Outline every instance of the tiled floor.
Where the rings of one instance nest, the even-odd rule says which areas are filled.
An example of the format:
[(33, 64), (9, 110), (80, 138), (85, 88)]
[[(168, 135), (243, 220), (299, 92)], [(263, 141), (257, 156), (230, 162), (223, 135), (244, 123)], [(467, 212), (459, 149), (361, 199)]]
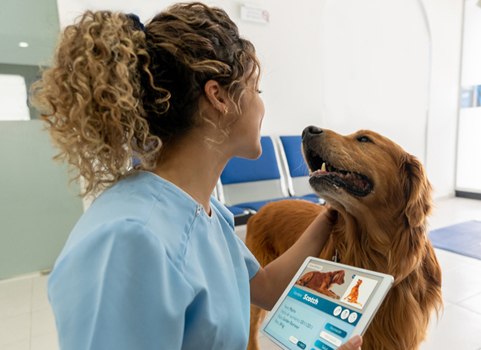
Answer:
[[(445, 303), (444, 313), (438, 323), (434, 318), (428, 340), (421, 346), (421, 350), (481, 350), (481, 261), (441, 250), (435, 250), (443, 270), (443, 291)], [(59, 350), (56, 334), (54, 319), (47, 298), (46, 285), (48, 276), (35, 274), (28, 276), (0, 281), (0, 350)], [(469, 220), (481, 220), (481, 201), (455, 198), (438, 201), (436, 211), (431, 221), (431, 227), (434, 229)], [(262, 350), (273, 350), (279, 348), (264, 337), (260, 336)], [(243, 236), (242, 229), (239, 235)]]

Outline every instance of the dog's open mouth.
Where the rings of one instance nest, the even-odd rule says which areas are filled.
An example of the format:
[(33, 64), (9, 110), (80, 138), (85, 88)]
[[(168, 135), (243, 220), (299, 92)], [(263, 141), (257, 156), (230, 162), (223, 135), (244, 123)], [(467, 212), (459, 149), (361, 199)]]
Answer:
[(332, 184), (333, 186), (342, 188), (351, 194), (360, 197), (364, 197), (370, 194), (373, 189), (373, 182), (366, 176), (360, 173), (352, 171), (338, 169), (319, 156), (315, 151), (310, 150), (306, 152), (306, 157), (309, 168), (311, 172), (311, 176), (309, 181), (311, 185), (321, 182), (326, 182)]

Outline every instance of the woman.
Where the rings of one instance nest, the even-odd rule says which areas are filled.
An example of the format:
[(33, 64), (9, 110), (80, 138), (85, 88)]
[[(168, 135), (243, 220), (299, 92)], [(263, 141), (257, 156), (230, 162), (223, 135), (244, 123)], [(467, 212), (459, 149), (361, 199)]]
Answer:
[[(248, 335), (250, 302), (267, 310), (272, 307), (306, 257), (319, 255), (328, 237), (336, 213), (324, 210), (293, 248), (263, 269), (234, 232), (233, 217), (211, 194), (226, 163), (234, 156), (255, 159), (261, 155), (260, 130), (265, 109), (258, 88), (260, 67), (252, 43), (239, 37), (238, 29), (223, 10), (198, 3), (174, 5), (156, 16), (144, 27), (136, 16), (107, 12), (87, 12), (74, 24), (66, 28), (60, 38), (53, 65), (33, 88), (35, 103), (46, 112), (42, 116), (60, 153), (57, 158), (67, 161), (86, 182), (86, 195), (107, 189), (97, 198), (75, 226), (49, 277), (48, 289), (62, 349), (246, 349)], [(128, 170), (133, 156), (141, 162), (135, 169)]]

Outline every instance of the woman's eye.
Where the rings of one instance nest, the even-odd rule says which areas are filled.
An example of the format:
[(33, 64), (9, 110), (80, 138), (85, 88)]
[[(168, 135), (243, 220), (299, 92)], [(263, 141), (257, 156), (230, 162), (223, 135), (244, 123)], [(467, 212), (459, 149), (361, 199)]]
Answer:
[(371, 139), (366, 136), (360, 136), (362, 137), (358, 137), (357, 140), (360, 142), (368, 142), (373, 143)]
[(263, 91), (258, 89), (256, 90), (257, 94), (261, 94)]

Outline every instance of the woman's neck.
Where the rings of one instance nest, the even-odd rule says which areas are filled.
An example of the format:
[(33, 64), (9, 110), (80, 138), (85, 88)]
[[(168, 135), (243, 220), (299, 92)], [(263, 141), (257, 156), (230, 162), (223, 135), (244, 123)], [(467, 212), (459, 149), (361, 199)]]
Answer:
[(157, 166), (153, 171), (155, 174), (176, 185), (188, 194), (195, 200), (204, 207), (206, 213), (210, 215), (210, 197), (224, 168), (230, 158), (221, 152), (221, 148), (207, 144), (203, 137), (191, 136), (178, 142), (174, 145), (170, 145), (162, 150)]

